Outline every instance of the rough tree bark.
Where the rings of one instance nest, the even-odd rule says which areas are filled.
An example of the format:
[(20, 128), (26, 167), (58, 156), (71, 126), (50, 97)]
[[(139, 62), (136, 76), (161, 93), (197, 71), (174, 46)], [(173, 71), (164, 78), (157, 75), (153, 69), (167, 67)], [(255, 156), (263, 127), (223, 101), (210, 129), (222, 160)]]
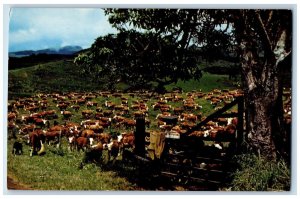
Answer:
[[(237, 30), (241, 32), (239, 39), (239, 44), (241, 52), (242, 71), (245, 81), (246, 108), (248, 109), (249, 127), (248, 137), (249, 143), (258, 154), (271, 160), (275, 160), (284, 154), (283, 148), (286, 140), (286, 133), (283, 122), (282, 85), (279, 63), (285, 59), (290, 52), (287, 52), (287, 44), (288, 40), (287, 29), (282, 26), (276, 29), (278, 37), (269, 37), (275, 32), (268, 32), (271, 28), (266, 28), (266, 24), (261, 20), (260, 11), (244, 11), (236, 25)], [(261, 43), (264, 49), (259, 49)], [(258, 55), (263, 51), (264, 55)], [(270, 12), (269, 16), (274, 13)]]

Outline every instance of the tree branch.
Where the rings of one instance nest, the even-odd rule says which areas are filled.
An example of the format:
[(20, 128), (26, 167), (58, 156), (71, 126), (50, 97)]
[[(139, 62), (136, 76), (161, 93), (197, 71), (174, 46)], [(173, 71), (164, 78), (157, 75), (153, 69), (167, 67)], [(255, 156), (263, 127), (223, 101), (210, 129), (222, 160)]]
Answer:
[(264, 44), (265, 49), (267, 54), (270, 55), (272, 54), (272, 44), (270, 40), (269, 36), (266, 30), (262, 20), (260, 14), (258, 10), (257, 11), (256, 9), (255, 14), (258, 24), (259, 31), (258, 29), (258, 31), (262, 34), (260, 34)]
[(270, 22), (273, 16), (273, 10), (271, 10), (269, 14), (269, 16), (267, 22), (266, 21), (265, 27), (268, 28)]

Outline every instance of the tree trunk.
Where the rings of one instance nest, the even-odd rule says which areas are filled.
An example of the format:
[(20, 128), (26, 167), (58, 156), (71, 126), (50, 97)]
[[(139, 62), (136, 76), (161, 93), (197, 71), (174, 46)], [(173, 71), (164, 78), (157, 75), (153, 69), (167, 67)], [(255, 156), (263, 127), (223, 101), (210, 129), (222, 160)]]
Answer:
[(247, 130), (249, 143), (257, 153), (271, 160), (275, 160), (283, 156), (288, 157), (286, 145), (289, 145), (289, 134), (286, 133), (283, 117), (283, 108), (282, 93), (283, 87), (282, 82), (283, 74), (281, 70), (280, 64), (291, 52), (291, 27), (292, 12), (289, 10), (282, 10), (278, 11), (272, 10), (240, 10), (234, 22), (235, 29), (241, 57), (242, 73), (242, 77), (244, 85), (247, 114), (246, 118), (248, 119)]
[(249, 142), (252, 147), (258, 154), (268, 158), (269, 159), (276, 159), (276, 148), (272, 138), (272, 123), (274, 122), (271, 116), (271, 112), (272, 102), (264, 97), (263, 97), (256, 93), (251, 93), (248, 97), (249, 102), (247, 103), (248, 107), (249, 119), (250, 117), (249, 124), (249, 129), (248, 136)]
[(282, 88), (280, 74), (279, 74), (275, 59), (267, 60), (264, 66), (259, 66), (254, 54), (255, 53), (248, 49), (244, 49), (242, 64), (242, 70), (244, 74), (245, 80), (246, 92), (245, 92), (247, 111), (248, 109), (249, 126), (248, 139), (252, 149), (260, 155), (270, 160), (275, 160), (282, 154), (286, 135), (283, 122)]

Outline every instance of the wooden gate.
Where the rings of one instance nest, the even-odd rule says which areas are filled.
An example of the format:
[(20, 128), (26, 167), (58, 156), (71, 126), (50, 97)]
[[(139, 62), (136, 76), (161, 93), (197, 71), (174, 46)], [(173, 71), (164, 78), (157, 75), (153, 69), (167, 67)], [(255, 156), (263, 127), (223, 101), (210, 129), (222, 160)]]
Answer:
[[(244, 136), (244, 101), (243, 97), (239, 97), (207, 117), (185, 133), (180, 135), (180, 139), (176, 139), (166, 138), (164, 151), (160, 160), (156, 162), (155, 168), (159, 168), (160, 174), (169, 177), (174, 181), (185, 184), (190, 182), (205, 183), (217, 187), (221, 184), (229, 180), (230, 160), (233, 155), (238, 153)], [(188, 136), (193, 132), (200, 129), (210, 121), (219, 118), (233, 118), (238, 117), (238, 125), (234, 136), (225, 138), (215, 137), (196, 137)], [(145, 143), (144, 139), (146, 135), (144, 129), (137, 126), (137, 129), (143, 129), (143, 132), (139, 131), (135, 131), (136, 143), (140, 142)], [(144, 153), (144, 147), (139, 147), (135, 154), (136, 158), (143, 161), (152, 162), (140, 155)], [(226, 151), (218, 149), (214, 144), (215, 142), (227, 144)], [(238, 108), (237, 113), (225, 113), (230, 109), (237, 104)], [(143, 118), (139, 118), (137, 124), (145, 124), (139, 121)]]

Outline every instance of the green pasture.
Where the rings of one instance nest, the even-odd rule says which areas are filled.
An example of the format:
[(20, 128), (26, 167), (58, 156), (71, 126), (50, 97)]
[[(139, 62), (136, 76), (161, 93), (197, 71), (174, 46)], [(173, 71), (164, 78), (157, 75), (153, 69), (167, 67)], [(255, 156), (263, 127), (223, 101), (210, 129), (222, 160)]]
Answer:
[[(8, 133), (7, 150), (7, 174), (16, 181), (27, 186), (35, 190), (89, 190), (98, 191), (109, 190), (113, 191), (132, 190), (186, 190), (177, 186), (171, 187), (169, 182), (165, 182), (162, 178), (152, 179), (148, 178), (147, 173), (147, 168), (143, 166), (138, 168), (135, 162), (122, 162), (120, 156), (117, 160), (115, 164), (108, 162), (105, 151), (103, 157), (103, 164), (99, 165), (93, 163), (85, 165), (83, 169), (79, 169), (79, 165), (85, 153), (76, 151), (69, 151), (66, 138), (64, 138), (59, 149), (54, 146), (46, 146), (46, 153), (42, 156), (29, 156), (29, 146), (23, 142), (23, 147), (24, 154), (19, 156), (13, 156), (11, 152), (14, 140)], [(96, 83), (87, 76), (81, 75), (78, 67), (70, 60), (62, 60), (9, 71), (8, 86), (9, 101), (21, 97), (29, 97), (41, 92), (47, 93), (58, 92), (89, 92), (100, 91), (104, 86)], [(284, 190), (288, 187), (287, 183), (282, 182), (282, 179), (288, 179), (289, 171), (281, 165), (277, 166), (270, 163), (268, 166), (275, 169), (266, 171), (262, 169), (259, 175), (250, 174), (262, 165), (265, 165), (262, 160), (252, 161), (253, 158), (240, 163), (242, 169), (235, 173), (233, 184), (223, 185), (232, 190), (249, 190), (251, 186), (256, 190), (267, 190), (271, 188), (277, 190)], [(181, 95), (186, 98), (186, 92), (196, 91), (209, 92), (215, 89), (237, 89), (239, 83), (231, 81), (226, 75), (216, 75), (207, 73), (203, 73), (203, 77), (199, 80), (179, 81), (175, 84), (166, 85), (166, 89), (170, 91), (175, 87), (179, 87), (184, 91)], [(202, 106), (202, 110), (194, 110), (190, 112), (198, 115), (207, 116), (214, 111), (213, 107), (208, 100), (201, 98), (195, 101)], [(156, 100), (150, 99), (147, 103), (149, 109), (149, 118), (152, 122), (149, 130), (158, 129), (155, 119), (156, 115), (161, 111), (154, 111), (151, 107)], [(81, 115), (81, 111), (88, 108), (83, 105), (77, 113), (71, 108), (66, 109), (74, 113), (70, 121), (80, 123), (83, 119)], [(99, 106), (103, 106), (104, 102), (107, 100), (120, 104), (120, 99), (112, 97), (106, 98), (98, 97), (91, 100), (98, 103)], [(65, 122), (54, 102), (49, 98), (49, 109), (56, 109), (59, 117), (57, 120), (61, 125)], [(270, 178), (277, 186), (265, 186), (261, 185), (266, 181), (270, 182)], [(143, 98), (138, 95), (133, 98), (129, 98), (129, 107), (133, 100), (142, 100)], [(178, 107), (182, 106), (182, 102), (169, 102), (174, 107)], [(106, 131), (113, 131), (117, 132), (128, 131), (125, 129), (107, 129)], [(117, 86), (121, 91), (127, 87), (124, 83)], [(246, 167), (247, 162), (253, 163), (253, 167)], [(29, 113), (23, 110), (20, 110), (20, 115)], [(96, 107), (91, 107), (90, 109), (95, 111)], [(251, 177), (251, 182), (247, 179)], [(18, 136), (19, 140), (23, 138)], [(281, 172), (283, 167), (284, 172)], [(125, 96), (129, 97), (127, 93)]]

